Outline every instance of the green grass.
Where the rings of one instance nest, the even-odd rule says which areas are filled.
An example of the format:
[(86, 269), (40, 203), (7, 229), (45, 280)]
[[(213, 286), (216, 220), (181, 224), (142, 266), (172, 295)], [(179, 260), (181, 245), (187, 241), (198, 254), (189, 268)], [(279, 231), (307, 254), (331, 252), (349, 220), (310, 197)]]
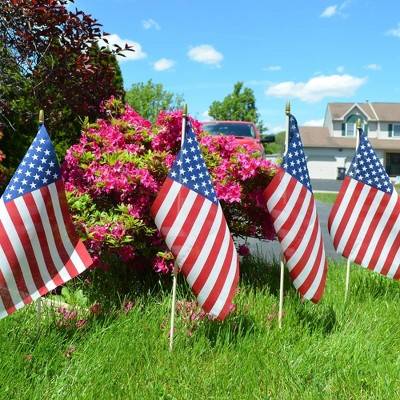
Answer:
[[(258, 260), (244, 262), (236, 312), (223, 323), (204, 321), (195, 326), (178, 315), (177, 320), (175, 347), (172, 354), (168, 352), (169, 287), (161, 283), (150, 291), (132, 289), (127, 296), (136, 300), (136, 306), (127, 314), (115, 309), (96, 319), (91, 320), (85, 329), (71, 331), (57, 327), (56, 320), (51, 314), (43, 316), (41, 323), (37, 324), (34, 305), (0, 321), (0, 399), (234, 399), (394, 399), (400, 397), (400, 340), (399, 317), (400, 293), (399, 284), (356, 267), (351, 272), (351, 298), (346, 306), (343, 301), (345, 272), (342, 266), (330, 264), (326, 294), (320, 304), (302, 303), (286, 278), (285, 314), (282, 331), (277, 326), (278, 282), (278, 267), (268, 267)], [(189, 299), (189, 294), (184, 282), (179, 281), (178, 300)]]
[(314, 192), (314, 195), (315, 199), (321, 202), (329, 204), (333, 204), (335, 201), (337, 197), (338, 193), (330, 193)]

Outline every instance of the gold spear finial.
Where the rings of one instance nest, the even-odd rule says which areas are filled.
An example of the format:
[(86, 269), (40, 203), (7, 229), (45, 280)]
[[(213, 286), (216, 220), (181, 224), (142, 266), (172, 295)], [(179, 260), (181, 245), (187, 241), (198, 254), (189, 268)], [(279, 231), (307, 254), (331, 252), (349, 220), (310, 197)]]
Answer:
[(291, 107), (290, 102), (289, 100), (286, 104), (285, 111), (286, 115), (289, 115), (291, 112)]
[(185, 118), (188, 114), (188, 107), (186, 103), (185, 104), (183, 110), (183, 115)]
[(356, 124), (357, 129), (361, 129), (362, 125), (361, 120), (362, 119), (358, 118)]
[(44, 124), (44, 112), (45, 111), (41, 110), (39, 112), (39, 124)]

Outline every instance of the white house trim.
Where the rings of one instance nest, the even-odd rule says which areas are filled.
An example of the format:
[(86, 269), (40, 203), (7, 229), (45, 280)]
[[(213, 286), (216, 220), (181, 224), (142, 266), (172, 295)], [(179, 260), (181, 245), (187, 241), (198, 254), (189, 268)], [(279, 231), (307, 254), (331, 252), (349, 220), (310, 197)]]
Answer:
[(340, 120), (344, 120), (347, 115), (350, 114), (350, 113), (353, 109), (357, 107), (366, 118), (368, 120), (370, 120), (369, 116), (366, 113), (361, 107), (358, 103), (354, 103), (340, 118)]

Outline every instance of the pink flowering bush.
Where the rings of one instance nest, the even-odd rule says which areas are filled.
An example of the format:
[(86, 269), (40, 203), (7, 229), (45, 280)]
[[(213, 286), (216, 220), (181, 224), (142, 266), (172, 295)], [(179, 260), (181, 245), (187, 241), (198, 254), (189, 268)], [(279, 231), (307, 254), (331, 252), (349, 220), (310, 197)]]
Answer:
[[(69, 148), (62, 167), (69, 203), (76, 226), (95, 261), (95, 267), (108, 268), (112, 264), (124, 263), (137, 269), (152, 268), (163, 275), (173, 269), (173, 258), (159, 234), (150, 215), (150, 207), (163, 183), (180, 147), (182, 112), (161, 112), (153, 125), (135, 112), (131, 107), (123, 105), (121, 101), (112, 98), (101, 106), (108, 117), (93, 124), (85, 124), (79, 143)], [(275, 172), (275, 166), (242, 146), (238, 146), (230, 137), (214, 137), (205, 135), (199, 122), (190, 118), (202, 148), (205, 160), (213, 179), (217, 194), (220, 200), (233, 235), (241, 237), (250, 236), (260, 238), (272, 239), (274, 234), (262, 194)]]

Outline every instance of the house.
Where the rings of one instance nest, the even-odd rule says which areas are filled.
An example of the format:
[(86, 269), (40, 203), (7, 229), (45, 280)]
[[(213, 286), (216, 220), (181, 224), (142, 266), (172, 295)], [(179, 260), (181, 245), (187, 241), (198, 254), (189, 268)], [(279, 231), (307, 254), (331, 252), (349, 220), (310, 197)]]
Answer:
[(356, 139), (356, 123), (359, 118), (372, 145), (390, 177), (400, 176), (400, 103), (388, 103), (366, 102), (364, 103), (328, 103), (322, 127), (302, 126), (300, 130), (307, 157), (309, 171), (311, 179), (337, 179), (343, 170), (348, 168), (355, 153)]

